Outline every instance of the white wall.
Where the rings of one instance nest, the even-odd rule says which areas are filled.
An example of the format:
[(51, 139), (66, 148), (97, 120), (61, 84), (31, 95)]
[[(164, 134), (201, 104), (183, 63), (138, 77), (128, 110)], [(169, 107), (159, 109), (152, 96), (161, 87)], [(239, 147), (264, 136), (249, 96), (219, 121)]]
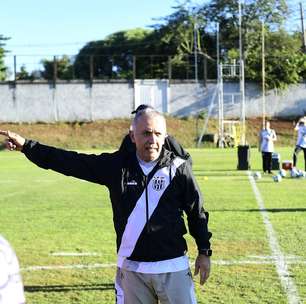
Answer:
[[(0, 122), (44, 122), (67, 121), (85, 121), (126, 117), (130, 117), (130, 113), (134, 108), (134, 89), (132, 83), (124, 82), (104, 82), (95, 83), (91, 86), (81, 82), (64, 82), (56, 84), (55, 89), (50, 83), (18, 83), (15, 87), (5, 83), (0, 83)], [(215, 82), (209, 82), (206, 88), (202, 85), (190, 82), (170, 82), (170, 99), (168, 103), (168, 111), (170, 115), (181, 116), (194, 115), (203, 110), (208, 109), (217, 87)], [(306, 111), (306, 83), (292, 86), (286, 91), (280, 92), (270, 91), (266, 97), (266, 112), (269, 117), (289, 117), (303, 115)], [(256, 84), (246, 83), (246, 117), (262, 116), (262, 98), (260, 88)], [(232, 100), (225, 97), (224, 112), (226, 118), (240, 118), (240, 100)], [(238, 88), (237, 83), (224, 83), (224, 92), (237, 92)], [(215, 94), (214, 104), (212, 112), (213, 117), (218, 115), (217, 103), (217, 95)]]

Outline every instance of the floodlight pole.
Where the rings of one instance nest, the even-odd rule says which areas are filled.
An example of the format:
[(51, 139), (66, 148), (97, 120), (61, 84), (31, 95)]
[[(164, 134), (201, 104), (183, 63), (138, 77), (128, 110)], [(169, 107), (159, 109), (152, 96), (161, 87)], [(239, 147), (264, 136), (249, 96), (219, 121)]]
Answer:
[(262, 21), (262, 118), (263, 128), (265, 127), (266, 109), (265, 90), (265, 32), (264, 21)]
[(240, 86), (241, 106), (241, 113), (242, 129), (241, 140), (241, 144), (244, 145), (246, 144), (246, 138), (245, 115), (246, 117), (245, 110), (245, 90), (244, 85), (245, 81), (244, 70), (243, 49), (242, 42), (242, 17), (241, 0), (239, 0), (239, 43), (240, 63)]
[(198, 49), (197, 42), (197, 23), (195, 20), (194, 27), (194, 57), (195, 73), (195, 82), (198, 83), (198, 68), (197, 51), (197, 47)]
[[(219, 73), (220, 56), (220, 48), (219, 43), (220, 45), (219, 40), (220, 40), (219, 33), (219, 23), (217, 23), (216, 26), (217, 35), (216, 40), (217, 56), (217, 73)], [(218, 74), (218, 78), (219, 76), (219, 74)]]
[(304, 25), (304, 18), (303, 9), (302, 2), (300, 2), (300, 8), (301, 20), (302, 34), (302, 38), (303, 50), (306, 54), (306, 37)]

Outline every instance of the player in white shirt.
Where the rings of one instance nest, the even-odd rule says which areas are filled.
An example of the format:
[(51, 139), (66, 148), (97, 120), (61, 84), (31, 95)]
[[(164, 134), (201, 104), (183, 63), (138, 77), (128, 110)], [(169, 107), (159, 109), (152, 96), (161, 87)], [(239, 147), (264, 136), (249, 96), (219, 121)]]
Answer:
[(268, 170), (268, 173), (272, 173), (272, 154), (274, 151), (274, 143), (277, 139), (276, 134), (274, 130), (270, 128), (270, 122), (266, 121), (264, 129), (261, 130), (259, 137), (259, 148), (262, 153), (262, 161), (263, 171), (265, 174)]
[(297, 163), (298, 154), (302, 151), (304, 152), (304, 159), (305, 171), (306, 169), (306, 125), (305, 127), (306, 120), (306, 116), (300, 118), (295, 127), (294, 130), (297, 131), (297, 140), (295, 149), (293, 155), (293, 166), (296, 167)]
[(18, 260), (14, 251), (11, 247), (7, 240), (0, 235), (0, 304), (25, 304), (25, 299), (23, 285), (20, 273)]

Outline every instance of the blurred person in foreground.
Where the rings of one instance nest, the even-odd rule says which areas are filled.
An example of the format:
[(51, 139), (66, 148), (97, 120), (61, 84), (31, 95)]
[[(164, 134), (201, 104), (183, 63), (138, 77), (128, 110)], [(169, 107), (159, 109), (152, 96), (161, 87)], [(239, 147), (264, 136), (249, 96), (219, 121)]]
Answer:
[(306, 170), (306, 124), (306, 116), (302, 116), (298, 121), (294, 129), (296, 132), (297, 130), (297, 139), (296, 144), (293, 155), (293, 167), (295, 168), (297, 165), (298, 155), (302, 150), (304, 154), (304, 162), (305, 172)]
[(103, 185), (108, 186), (113, 212), (113, 218), (117, 239), (117, 273), (115, 285), (117, 303), (133, 304), (170, 303), (183, 304), (196, 303), (193, 280), (189, 267), (189, 259), (187, 255), (187, 244), (184, 236), (187, 232), (183, 218), (186, 213), (189, 232), (195, 240), (198, 252), (195, 262), (195, 275), (200, 274), (200, 285), (204, 284), (210, 275), (210, 257), (212, 253), (210, 246), (211, 234), (208, 230), (208, 213), (204, 211), (202, 195), (197, 184), (187, 161), (177, 156), (163, 147), (166, 135), (166, 122), (164, 117), (156, 111), (138, 111), (135, 116), (132, 124), (131, 137), (137, 150), (128, 153), (119, 151), (97, 155), (90, 155), (59, 149), (41, 144), (35, 141), (25, 139), (19, 135), (9, 131), (0, 131), (1, 134), (7, 137), (7, 148), (11, 150), (21, 150), (30, 161), (45, 169), (51, 169), (60, 173)]
[(13, 249), (9, 243), (4, 237), (0, 235), (0, 304), (24, 304), (25, 302), (24, 290), (22, 281), (20, 273), (19, 265), (17, 257)]
[(269, 172), (267, 173), (272, 174), (272, 154), (274, 151), (274, 143), (277, 139), (276, 133), (275, 133), (274, 129), (271, 128), (270, 121), (266, 121), (264, 127), (261, 131), (259, 135), (259, 150), (261, 151), (262, 155), (262, 163), (263, 171), (264, 173)]

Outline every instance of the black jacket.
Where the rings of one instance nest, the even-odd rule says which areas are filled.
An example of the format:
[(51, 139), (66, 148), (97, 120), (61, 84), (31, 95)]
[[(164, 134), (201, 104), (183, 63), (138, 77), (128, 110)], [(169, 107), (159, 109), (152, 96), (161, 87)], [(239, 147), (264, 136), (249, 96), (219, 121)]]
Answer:
[[(112, 204), (114, 225), (117, 237), (117, 250), (120, 254), (124, 251), (124, 256), (132, 260), (141, 261), (158, 261), (182, 256), (187, 250), (186, 240), (182, 237), (186, 232), (183, 216), (183, 210), (186, 214), (190, 233), (194, 238), (199, 250), (211, 248), (209, 240), (211, 236), (207, 226), (208, 213), (204, 212), (201, 195), (189, 165), (186, 161), (178, 158), (172, 153), (164, 149), (163, 150), (157, 164), (147, 178), (140, 167), (135, 153), (123, 153), (119, 151), (112, 153), (103, 153), (99, 155), (91, 155), (68, 151), (46, 146), (34, 141), (26, 141), (22, 151), (28, 159), (37, 165), (45, 169), (51, 169), (60, 173), (103, 185), (108, 187)], [(126, 238), (128, 242), (129, 251), (121, 250), (126, 244)], [(135, 243), (130, 246), (128, 238), (135, 238)], [(139, 236), (135, 236), (139, 228)]]

